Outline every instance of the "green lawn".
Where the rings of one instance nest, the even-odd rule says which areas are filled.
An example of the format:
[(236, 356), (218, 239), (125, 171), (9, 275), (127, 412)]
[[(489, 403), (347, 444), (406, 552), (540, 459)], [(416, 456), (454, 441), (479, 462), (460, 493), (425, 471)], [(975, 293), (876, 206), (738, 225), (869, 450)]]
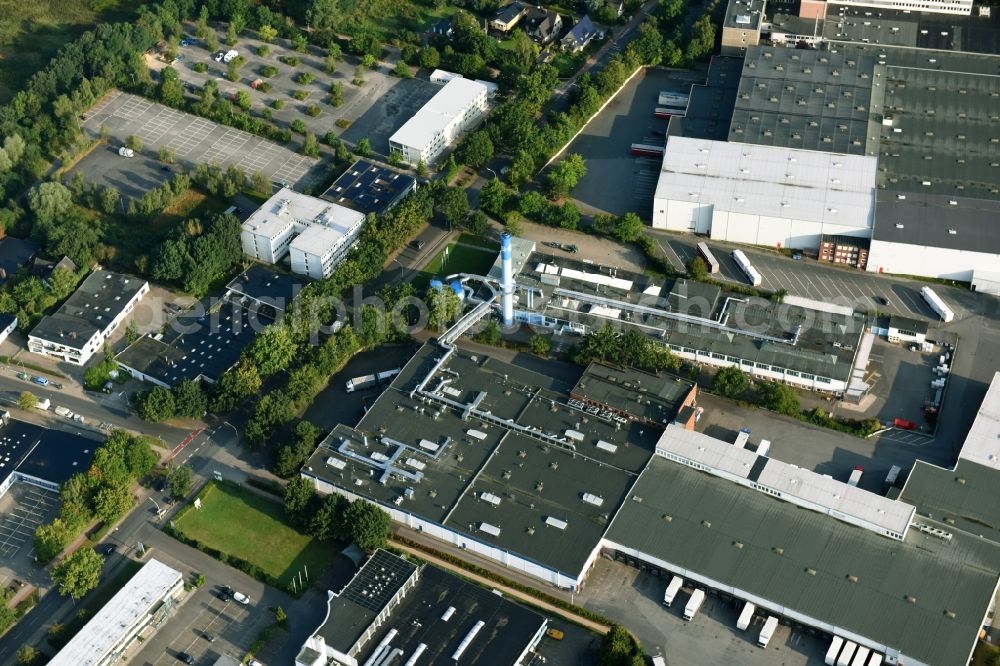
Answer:
[(282, 505), (250, 491), (230, 484), (213, 484), (200, 494), (202, 509), (190, 509), (175, 521), (176, 528), (187, 537), (227, 554), (250, 562), (277, 580), (280, 587), (285, 588), (296, 573), (306, 564), (311, 579), (315, 579), (336, 555), (337, 550), (333, 544), (324, 544), (295, 530), (286, 523)]
[(17, 2), (13, 0), (0, 0), (0, 11), (4, 19), (0, 22), (0, 103), (6, 103), (32, 74), (45, 66), (60, 48), (96, 24), (122, 20), (133, 16), (139, 3), (128, 0), (33, 0), (29, 2)]
[(431, 278), (448, 276), (457, 273), (468, 273), (482, 275), (486, 275), (489, 271), (497, 257), (498, 250), (489, 250), (457, 244), (449, 244), (433, 259), (427, 264), (413, 282), (415, 288), (419, 291), (425, 290)]

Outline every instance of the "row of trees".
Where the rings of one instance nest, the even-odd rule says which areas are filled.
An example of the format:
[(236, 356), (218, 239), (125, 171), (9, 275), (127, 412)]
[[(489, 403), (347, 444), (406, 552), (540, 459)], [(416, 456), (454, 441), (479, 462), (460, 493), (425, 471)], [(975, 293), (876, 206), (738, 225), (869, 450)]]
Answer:
[(153, 278), (180, 284), (186, 292), (199, 296), (204, 295), (212, 284), (227, 273), (231, 267), (242, 260), (242, 249), (240, 241), (240, 223), (234, 215), (222, 213), (214, 215), (204, 227), (196, 217), (189, 220), (175, 231), (173, 235), (160, 245), (152, 264), (151, 274)]
[(798, 416), (802, 410), (795, 390), (788, 385), (775, 382), (765, 381), (753, 382), (749, 375), (740, 370), (737, 366), (727, 366), (718, 370), (713, 380), (712, 387), (715, 392), (727, 398), (753, 401), (770, 410), (790, 416)]
[(111, 522), (130, 510), (134, 502), (132, 488), (135, 483), (154, 469), (159, 459), (146, 438), (131, 435), (123, 431), (114, 431), (101, 446), (96, 449), (91, 466), (87, 471), (78, 473), (63, 483), (60, 492), (60, 513), (51, 523), (39, 526), (35, 531), (34, 540), (36, 557), (42, 562), (51, 561), (85, 527), (95, 520)]
[(137, 414), (143, 419), (150, 422), (159, 422), (178, 416), (190, 418), (200, 418), (205, 415), (208, 409), (208, 399), (203, 390), (200, 382), (190, 379), (185, 379), (176, 386), (170, 389), (158, 386), (135, 397), (135, 405)]
[(631, 366), (653, 371), (667, 370), (676, 371), (680, 368), (680, 360), (663, 344), (653, 341), (647, 336), (633, 328), (623, 333), (610, 323), (606, 323), (588, 333), (577, 347), (573, 355), (576, 362), (582, 364), (598, 361), (624, 366)]
[(374, 504), (362, 499), (351, 501), (336, 493), (322, 496), (315, 493), (314, 485), (310, 480), (297, 476), (289, 481), (284, 492), (284, 509), (289, 522), (300, 530), (318, 539), (352, 543), (369, 552), (385, 546), (390, 533), (390, 517)]

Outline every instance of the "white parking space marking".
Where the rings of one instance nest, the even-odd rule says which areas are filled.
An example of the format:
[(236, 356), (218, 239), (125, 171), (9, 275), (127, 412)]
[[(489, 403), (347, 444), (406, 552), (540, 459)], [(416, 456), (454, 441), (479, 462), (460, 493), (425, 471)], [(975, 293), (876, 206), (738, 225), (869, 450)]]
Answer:
[(144, 124), (142, 130), (143, 136), (151, 143), (156, 143), (178, 122), (183, 118), (183, 114), (172, 109), (164, 109)]
[(912, 297), (908, 294), (904, 288), (898, 292), (899, 299), (904, 302), (912, 313), (922, 314), (922, 310)]
[(106, 96), (94, 106), (82, 115), (84, 122), (85, 122), (99, 113), (112, 102), (116, 100), (122, 93), (118, 90), (114, 90)]
[(217, 162), (225, 161), (249, 141), (250, 135), (235, 129), (228, 129), (225, 133), (211, 144), (210, 149), (220, 157)]
[(251, 174), (263, 169), (273, 158), (277, 157), (280, 151), (277, 147), (271, 144), (262, 143), (255, 148), (245, 152), (243, 157), (236, 165)]
[(182, 157), (188, 154), (206, 138), (217, 126), (213, 123), (207, 120), (200, 118), (196, 118), (185, 131), (181, 130), (167, 143), (167, 147), (175, 151), (177, 155)]
[(153, 106), (153, 103), (146, 100), (140, 97), (131, 96), (111, 114), (114, 116), (130, 119), (134, 119), (140, 116)]

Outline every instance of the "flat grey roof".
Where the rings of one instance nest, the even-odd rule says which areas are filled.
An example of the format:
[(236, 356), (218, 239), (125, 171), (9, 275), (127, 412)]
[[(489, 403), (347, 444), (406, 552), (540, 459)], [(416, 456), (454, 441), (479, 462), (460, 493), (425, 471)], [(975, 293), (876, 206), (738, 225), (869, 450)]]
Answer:
[(609, 406), (613, 409), (665, 425), (676, 417), (679, 406), (694, 387), (693, 383), (668, 373), (654, 374), (631, 368), (616, 368), (596, 362), (589, 365), (570, 393), (575, 397)]
[(723, 21), (723, 27), (750, 30), (759, 30), (766, 4), (765, 0), (729, 0)]
[[(448, 527), (478, 541), (493, 544), (575, 577), (600, 539), (610, 519), (653, 452), (659, 430), (637, 422), (622, 423), (569, 406), (566, 394), (554, 391), (554, 379), (485, 356), (458, 349), (424, 389), (463, 406), (475, 402), (478, 409), (539, 434), (538, 438), (473, 416), (464, 421), (459, 411), (409, 394), (445, 351), (432, 342), (421, 348), (355, 427), (337, 426), (312, 455), (302, 472), (344, 489)], [(575, 453), (544, 438), (549, 436), (575, 441)], [(378, 460), (388, 460), (393, 471), (386, 476)], [(612, 451), (597, 446), (602, 440), (618, 448)], [(499, 529), (498, 535), (482, 529), (483, 523)], [(600, 499), (596, 503), (584, 500), (585, 493)]]
[(661, 560), (673, 571), (687, 577), (699, 576), (735, 592), (738, 596), (755, 598), (766, 608), (782, 614), (798, 613), (832, 629), (847, 630), (902, 651), (904, 655), (928, 664), (958, 664), (967, 661), (997, 584), (996, 560), (985, 562), (978, 548), (954, 543), (947, 554), (919, 547), (915, 543), (895, 541), (806, 510), (732, 482), (656, 457), (645, 469), (607, 533), (606, 540)]
[(99, 269), (91, 273), (53, 315), (43, 317), (31, 332), (31, 336), (76, 349), (82, 349), (97, 331), (106, 329), (113, 319), (119, 316), (125, 307), (147, 283), (143, 279)]
[(985, 54), (1000, 54), (1000, 14), (993, 12), (991, 17), (983, 17), (974, 12), (968, 15), (920, 12), (867, 7), (852, 7), (828, 3), (825, 25), (821, 24), (824, 37), (830, 41), (856, 42), (882, 46), (971, 52)]
[(724, 141), (727, 137), (732, 118), (743, 61), (743, 57), (721, 56), (712, 56), (709, 67), (706, 83), (691, 85), (686, 115), (671, 117), (668, 126), (668, 135)]
[(876, 219), (872, 236), (873, 240), (914, 245), (989, 253), (1000, 253), (1000, 199), (994, 200), (978, 199), (953, 195), (927, 194), (916, 192), (900, 192), (892, 190), (878, 190), (876, 204)]
[(867, 155), (869, 114), (872, 106), (872, 87), (876, 61), (874, 57), (858, 52), (834, 52), (755, 46), (747, 49), (728, 137), (729, 141), (858, 155)]
[(366, 561), (343, 590), (329, 598), (327, 619), (316, 633), (322, 636), (330, 646), (345, 653), (357, 642), (378, 615), (417, 571), (416, 565), (379, 548)]

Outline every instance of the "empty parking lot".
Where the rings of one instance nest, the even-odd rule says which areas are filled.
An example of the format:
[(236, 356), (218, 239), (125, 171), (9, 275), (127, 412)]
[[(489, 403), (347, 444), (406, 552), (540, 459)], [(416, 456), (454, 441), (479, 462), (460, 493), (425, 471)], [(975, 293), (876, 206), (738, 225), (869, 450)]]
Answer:
[[(87, 113), (83, 128), (96, 138), (104, 126), (115, 143), (120, 146), (130, 134), (140, 137), (147, 152), (154, 153), (161, 147), (170, 149), (181, 164), (213, 163), (225, 168), (233, 165), (245, 170), (249, 174), (259, 171), (275, 183), (286, 183), (297, 189), (303, 189), (315, 183), (321, 174), (320, 163), (316, 160), (299, 154), (287, 148), (238, 129), (227, 127), (199, 117), (179, 111), (134, 95), (114, 91), (106, 97)], [(134, 160), (115, 156), (121, 166), (116, 169), (128, 171)], [(105, 174), (90, 174), (99, 178)]]
[(25, 483), (20, 482), (14, 484), (0, 500), (0, 584), (6, 584), (12, 579), (19, 579), (36, 585), (47, 584), (47, 575), (33, 563), (34, 549), (34, 531), (41, 524), (51, 521), (58, 514), (58, 493)]

